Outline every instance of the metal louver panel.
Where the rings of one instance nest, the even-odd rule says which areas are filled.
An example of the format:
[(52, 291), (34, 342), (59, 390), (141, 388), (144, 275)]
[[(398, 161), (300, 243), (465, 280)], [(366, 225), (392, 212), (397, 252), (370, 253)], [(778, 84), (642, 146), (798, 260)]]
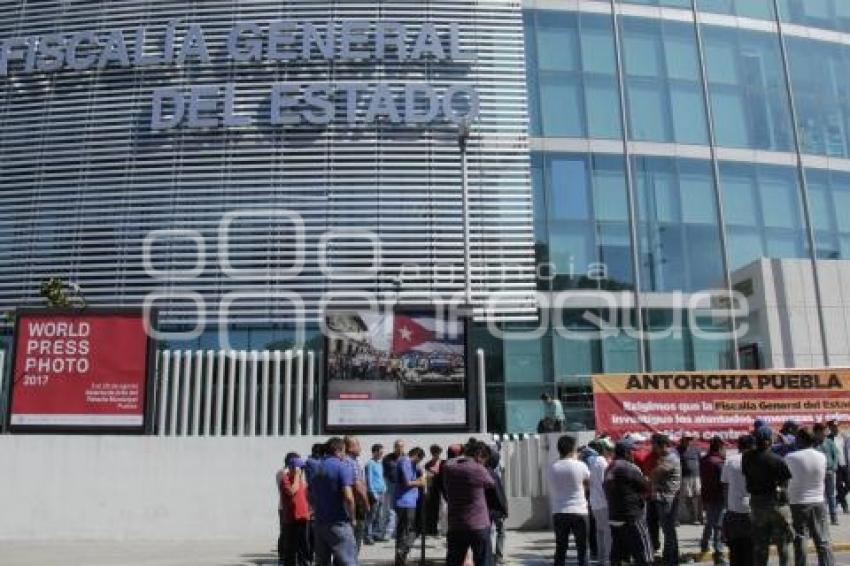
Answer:
[[(365, 292), (385, 298), (400, 290), (396, 281), (402, 272), (401, 292), (425, 298), (463, 294), (463, 267), (460, 166), (455, 127), (446, 123), (418, 127), (336, 122), (327, 127), (269, 125), (268, 93), (275, 82), (429, 82), (439, 89), (451, 83), (474, 83), (481, 97), (481, 115), (470, 143), (470, 171), (474, 294), (479, 307), (493, 293), (511, 292), (519, 298), (500, 307), (500, 316), (527, 316), (535, 311), (527, 298), (535, 287), (521, 2), (492, 0), (420, 1), (71, 1), (0, 3), (0, 39), (86, 31), (124, 30), (132, 54), (136, 26), (146, 26), (153, 44), (171, 20), (179, 20), (178, 45), (189, 22), (203, 26), (213, 63), (73, 71), (0, 77), (0, 310), (38, 302), (38, 282), (53, 275), (79, 282), (91, 305), (139, 305), (150, 292), (199, 292), (213, 316), (229, 292), (253, 293), (235, 302), (226, 319), (233, 323), (283, 322), (294, 316), (284, 293), (300, 294), (309, 319), (317, 319), (321, 298), (331, 291)], [(415, 26), (429, 20), (442, 30), (458, 22), (463, 45), (477, 52), (472, 63), (366, 62), (233, 63), (227, 56), (226, 37), (236, 22), (265, 23), (283, 18), (312, 23), (353, 19), (395, 21)], [(151, 92), (160, 86), (218, 85), (236, 83), (237, 112), (258, 118), (250, 128), (154, 131), (150, 130)], [(157, 279), (144, 272), (143, 240), (151, 230), (195, 230), (205, 243), (205, 262), (199, 263), (197, 243), (186, 237), (161, 238), (153, 247), (152, 266), (161, 272), (199, 270), (193, 277)], [(297, 276), (286, 279), (269, 277), (267, 271), (288, 268), (299, 251), (292, 225), (274, 210), (297, 212), (305, 222), (304, 267)], [(372, 267), (372, 242), (345, 236), (330, 238), (326, 261), (338, 274), (323, 273), (317, 248), (323, 235), (343, 229), (373, 232), (380, 239), (379, 263)], [(250, 272), (238, 278), (221, 270), (218, 229), (225, 214), (235, 212), (229, 257), (232, 268)], [(164, 323), (193, 322), (196, 306), (177, 297), (158, 302)]]

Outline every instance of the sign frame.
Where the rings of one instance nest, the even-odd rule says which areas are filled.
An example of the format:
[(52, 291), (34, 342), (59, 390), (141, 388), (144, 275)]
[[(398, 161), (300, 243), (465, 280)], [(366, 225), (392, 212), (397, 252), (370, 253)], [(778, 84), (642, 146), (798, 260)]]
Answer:
[[(397, 425), (337, 425), (329, 423), (329, 379), (328, 366), (330, 361), (329, 350), (329, 337), (325, 334), (323, 338), (324, 353), (322, 366), (321, 389), (323, 391), (321, 428), (324, 434), (340, 434), (355, 433), (365, 435), (398, 434), (463, 433), (476, 433), (476, 416), (479, 403), (474, 381), (476, 373), (473, 363), (474, 357), (470, 348), (469, 331), (471, 327), (471, 316), (462, 309), (457, 318), (463, 329), (463, 344), (465, 373), (464, 378), (465, 423), (458, 425), (411, 425), (407, 426)], [(406, 304), (387, 310), (393, 317), (397, 314), (408, 315), (437, 315), (439, 309), (432, 304), (418, 305)], [(327, 320), (327, 316), (334, 314), (349, 314), (367, 311), (369, 309), (345, 308), (333, 308), (323, 311), (323, 320)]]
[[(142, 411), (143, 423), (139, 426), (98, 426), (50, 425), (13, 425), (11, 421), (15, 380), (15, 368), (17, 364), (19, 326), (23, 315), (81, 315), (97, 317), (104, 317), (120, 315), (139, 315), (144, 322), (145, 311), (139, 308), (129, 307), (86, 307), (81, 309), (69, 308), (53, 308), (24, 307), (15, 309), (12, 339), (10, 370), (6, 386), (6, 409), (2, 417), (5, 432), (13, 434), (52, 434), (75, 435), (152, 435), (153, 431), (156, 387), (155, 373), (157, 349), (157, 343), (150, 334), (146, 334), (144, 380), (143, 388), (145, 395)], [(158, 320), (158, 309), (149, 309), (149, 328), (157, 328)]]

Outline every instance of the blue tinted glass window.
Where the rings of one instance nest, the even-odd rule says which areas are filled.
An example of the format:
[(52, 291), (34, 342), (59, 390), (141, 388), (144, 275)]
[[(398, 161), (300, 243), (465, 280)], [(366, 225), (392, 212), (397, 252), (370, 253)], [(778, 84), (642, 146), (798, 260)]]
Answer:
[(596, 73), (612, 75), (616, 74), (616, 62), (613, 35), (610, 18), (580, 14), (581, 28), (580, 36), (582, 59), (582, 68), (585, 73)]
[(522, 338), (512, 339), (507, 337), (503, 343), (505, 363), (504, 367), (505, 381), (510, 383), (535, 382), (545, 382), (547, 373), (543, 362), (548, 358), (544, 349), (544, 339), (538, 339), (533, 340)]
[(697, 0), (698, 9), (705, 12), (709, 12), (726, 14), (759, 19), (774, 19), (772, 0)]
[(630, 123), (630, 138), (637, 140), (689, 143), (707, 143), (707, 132), (697, 50), (693, 27), (686, 24), (656, 21), (628, 17), (623, 19), (624, 62)]
[(620, 104), (616, 80), (610, 77), (590, 77), (585, 75), (586, 114), (588, 134), (591, 138), (616, 138), (621, 136), (620, 117), (619, 109)]
[(733, 270), (761, 258), (798, 258), (806, 256), (805, 235), (799, 186), (795, 169), (788, 167), (778, 167), (723, 163), (721, 167), (721, 184), (726, 218), (730, 263)]
[[(614, 157), (590, 157), (582, 155), (538, 154), (544, 165), (545, 202), (547, 207), (545, 224), (546, 240), (545, 250), (538, 255), (545, 257), (554, 267), (551, 285), (556, 289), (623, 287), (631, 284), (631, 277), (626, 196), (622, 159)], [(587, 274), (600, 262), (608, 262), (614, 275), (591, 280)]]
[(717, 143), (723, 146), (787, 151), (791, 149), (790, 112), (780, 58), (778, 40), (775, 34), (732, 29), (707, 25), (703, 27), (706, 46), (706, 64)]
[(577, 22), (575, 14), (555, 11), (537, 11), (537, 60), (540, 71), (572, 71), (578, 69)]
[(808, 26), (847, 31), (850, 27), (850, 7), (845, 0), (779, 0), (780, 17), (784, 21)]
[(541, 90), (540, 97), (540, 104), (542, 120), (542, 132), (544, 136), (582, 137), (584, 135), (582, 98), (581, 87), (577, 76), (557, 74), (543, 74), (540, 83)]
[(821, 259), (850, 259), (850, 251), (846, 244), (850, 242), (850, 174), (843, 172), (809, 169), (806, 173), (817, 251), (817, 256)]
[(635, 158), (634, 165), (638, 204), (638, 227), (642, 287), (648, 291), (671, 291), (675, 290), (694, 291), (718, 288), (724, 280), (717, 212), (713, 192), (713, 180), (710, 163), (701, 161), (654, 158)]
[(797, 108), (801, 143), (804, 153), (809, 153), (848, 157), (848, 137), (847, 126), (850, 122), (850, 65), (847, 48), (839, 45), (796, 38), (788, 38), (789, 63)]
[(526, 10), (525, 14), (530, 134), (554, 137), (573, 137), (618, 138), (621, 131), (619, 114), (612, 110), (619, 106), (613, 36), (610, 16), (541, 10)]

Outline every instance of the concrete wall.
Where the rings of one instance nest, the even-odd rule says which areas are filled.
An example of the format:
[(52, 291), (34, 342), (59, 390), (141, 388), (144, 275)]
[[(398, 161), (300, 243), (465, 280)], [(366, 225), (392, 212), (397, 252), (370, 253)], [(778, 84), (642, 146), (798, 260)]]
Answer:
[[(22, 436), (0, 435), (0, 539), (185, 540), (237, 539), (250, 540), (274, 540), (277, 535), (277, 505), (274, 474), (281, 467), (284, 454), (289, 451), (308, 452), (315, 438), (190, 438), (75, 436)], [(469, 436), (457, 435), (424, 436), (406, 436), (409, 448), (416, 445), (426, 448), (435, 443), (443, 446), (465, 440)], [(360, 437), (365, 450), (376, 440), (388, 446), (393, 437)]]

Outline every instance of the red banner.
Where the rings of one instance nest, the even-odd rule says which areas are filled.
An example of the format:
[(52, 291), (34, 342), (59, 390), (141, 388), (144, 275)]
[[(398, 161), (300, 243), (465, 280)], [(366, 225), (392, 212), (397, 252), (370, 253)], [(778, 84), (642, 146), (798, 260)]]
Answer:
[(716, 435), (729, 440), (751, 430), (755, 419), (762, 418), (777, 431), (785, 421), (793, 420), (805, 427), (831, 418), (845, 423), (850, 422), (850, 370), (780, 370), (776, 371), (729, 371), (714, 373), (678, 373), (597, 375), (592, 378), (597, 432), (610, 434), (616, 437), (635, 432), (646, 433), (660, 432), (671, 435), (687, 434), (706, 440)]
[(34, 427), (142, 429), (144, 425), (146, 388), (148, 369), (148, 339), (141, 313), (57, 313), (45, 311), (19, 314), (16, 326), (15, 351), (10, 416), (11, 427)]

